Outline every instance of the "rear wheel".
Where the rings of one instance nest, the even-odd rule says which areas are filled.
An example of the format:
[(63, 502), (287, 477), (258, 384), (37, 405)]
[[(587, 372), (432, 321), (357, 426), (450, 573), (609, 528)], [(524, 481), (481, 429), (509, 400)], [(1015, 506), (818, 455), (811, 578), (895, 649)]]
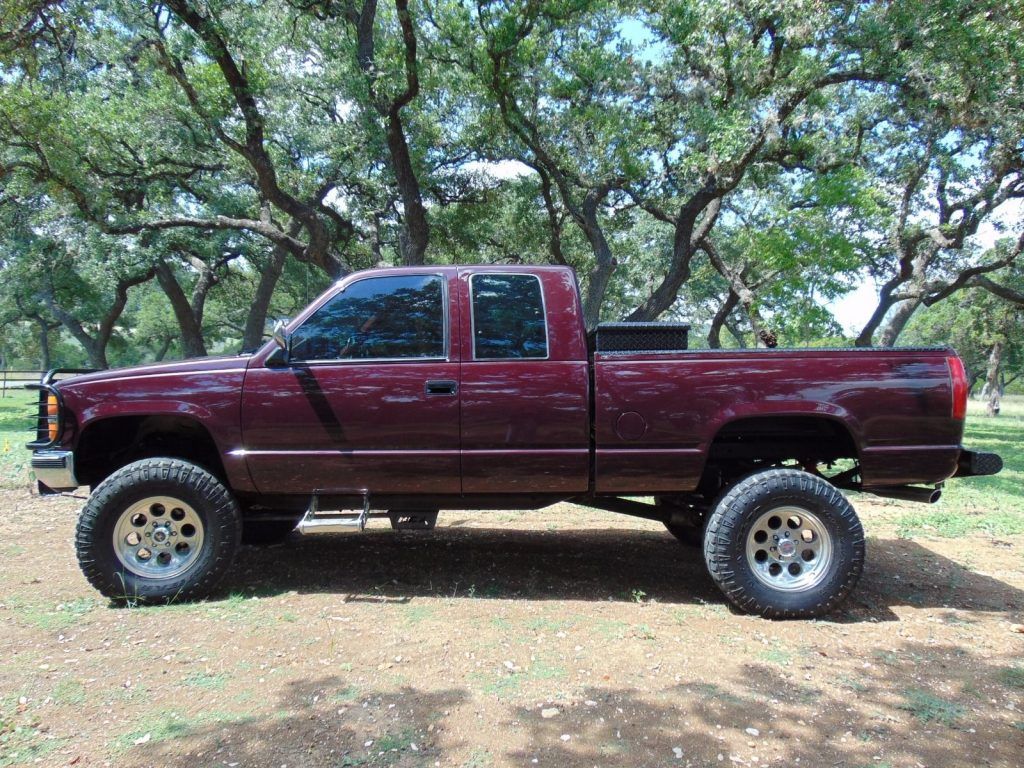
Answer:
[(704, 538), (704, 553), (709, 572), (726, 597), (740, 609), (772, 618), (807, 618), (825, 615), (840, 605), (856, 584), (862, 572), (865, 553), (863, 530), (852, 506), (830, 483), (814, 475), (789, 468), (760, 471), (741, 479), (720, 497), (709, 518)]
[(160, 602), (193, 599), (207, 595), (231, 565), (241, 533), (239, 507), (229, 492), (213, 475), (198, 466), (176, 459), (155, 458), (133, 462), (110, 475), (90, 496), (81, 513), (76, 531), (76, 549), (80, 567), (91, 584), (105, 596), (125, 602)]

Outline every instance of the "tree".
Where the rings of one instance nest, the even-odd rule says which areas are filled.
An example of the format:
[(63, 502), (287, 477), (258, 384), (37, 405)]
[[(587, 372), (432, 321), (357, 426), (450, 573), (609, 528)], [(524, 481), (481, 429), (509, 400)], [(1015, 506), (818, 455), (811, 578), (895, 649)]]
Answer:
[(989, 415), (996, 415), (1005, 386), (1018, 378), (1024, 371), (1024, 337), (1020, 332), (1024, 311), (1024, 303), (1008, 300), (989, 290), (986, 284), (999, 285), (1012, 297), (1022, 286), (1020, 269), (998, 272), (999, 284), (987, 277), (978, 278), (952, 298), (923, 308), (908, 324), (906, 334), (910, 343), (952, 345), (965, 362), (972, 392), (982, 382), (981, 395), (986, 399)]

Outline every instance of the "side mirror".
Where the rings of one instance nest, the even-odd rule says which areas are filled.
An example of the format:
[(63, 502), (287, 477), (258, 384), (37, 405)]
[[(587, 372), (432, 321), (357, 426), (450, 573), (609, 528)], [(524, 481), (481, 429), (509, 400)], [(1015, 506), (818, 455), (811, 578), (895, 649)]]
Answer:
[(285, 320), (280, 320), (275, 323), (272, 332), (272, 339), (278, 348), (271, 353), (266, 360), (267, 367), (283, 367), (288, 365), (290, 353), (290, 337), (285, 329), (287, 324)]
[(283, 351), (288, 352), (289, 344), (289, 337), (285, 330), (287, 324), (285, 320), (278, 320), (275, 324), (272, 331), (272, 339)]

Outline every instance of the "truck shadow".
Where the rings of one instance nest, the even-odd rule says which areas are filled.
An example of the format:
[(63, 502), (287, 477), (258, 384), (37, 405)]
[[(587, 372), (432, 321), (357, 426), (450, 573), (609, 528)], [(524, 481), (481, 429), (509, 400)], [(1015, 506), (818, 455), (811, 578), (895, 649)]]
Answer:
[[(617, 601), (647, 600), (670, 604), (728, 605), (707, 574), (699, 549), (682, 545), (666, 533), (618, 528), (559, 531), (443, 527), (431, 532), (401, 533), (368, 531), (360, 535), (302, 537), (295, 533), (285, 545), (268, 548), (244, 548), (222, 589), (226, 592), (277, 594), (289, 591), (344, 594), (348, 601), (405, 602), (416, 597), (499, 599)], [(846, 606), (830, 619), (842, 622), (898, 620), (894, 606), (990, 612), (1010, 611), (1024, 607), (1024, 591), (976, 572), (913, 541), (871, 538), (868, 543), (868, 560), (863, 578)]]

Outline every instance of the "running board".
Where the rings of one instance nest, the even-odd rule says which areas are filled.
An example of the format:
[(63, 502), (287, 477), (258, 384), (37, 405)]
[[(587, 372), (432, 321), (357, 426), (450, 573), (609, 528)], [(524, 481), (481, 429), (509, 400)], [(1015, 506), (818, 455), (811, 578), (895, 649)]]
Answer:
[(313, 493), (308, 508), (296, 527), (301, 534), (348, 533), (361, 532), (365, 529), (367, 521), (370, 517), (386, 517), (387, 513), (382, 513), (371, 515), (369, 493), (363, 494), (363, 510), (358, 513), (343, 512), (329, 513), (320, 513), (319, 508), (319, 493)]

